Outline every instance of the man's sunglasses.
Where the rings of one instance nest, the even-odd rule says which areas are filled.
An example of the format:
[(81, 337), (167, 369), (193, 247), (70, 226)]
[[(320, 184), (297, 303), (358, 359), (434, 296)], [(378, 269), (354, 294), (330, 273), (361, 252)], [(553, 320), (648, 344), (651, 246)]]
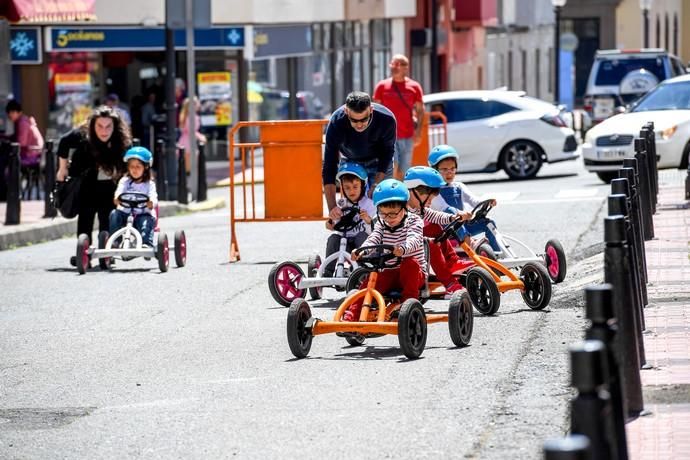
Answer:
[(368, 122), (371, 117), (371, 114), (370, 114), (365, 117), (357, 119), (352, 117), (348, 116), (349, 121), (353, 124), (362, 124)]

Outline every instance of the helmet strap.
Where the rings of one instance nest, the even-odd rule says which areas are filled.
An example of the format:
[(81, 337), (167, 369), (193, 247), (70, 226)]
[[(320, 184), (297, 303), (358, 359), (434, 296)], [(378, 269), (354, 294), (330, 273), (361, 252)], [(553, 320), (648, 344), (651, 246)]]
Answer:
[(415, 189), (410, 190), (420, 204), (420, 214), (422, 218), (424, 217), (426, 204), (427, 202), (431, 197), (429, 194), (425, 200), (421, 200)]

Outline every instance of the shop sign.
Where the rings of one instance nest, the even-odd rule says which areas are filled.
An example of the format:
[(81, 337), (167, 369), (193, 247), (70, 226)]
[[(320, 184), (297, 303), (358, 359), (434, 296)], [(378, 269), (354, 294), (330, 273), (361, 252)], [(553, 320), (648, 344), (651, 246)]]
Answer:
[[(49, 28), (49, 35), (48, 51), (108, 51), (165, 50), (165, 30), (161, 28)], [(198, 29), (194, 31), (195, 48), (217, 49), (244, 48), (244, 27), (224, 27), (222, 28)], [(175, 30), (174, 35), (175, 47), (179, 49), (186, 47), (186, 38), (184, 30)]]
[(40, 64), (42, 61), (42, 52), (40, 28), (36, 27), (30, 28), (13, 28), (10, 29), (10, 58), (12, 64)]
[(229, 126), (232, 122), (232, 113), (231, 100), (232, 94), (230, 82), (231, 82), (231, 76), (230, 72), (202, 72), (197, 74), (198, 95), (200, 103), (200, 117), (202, 126)]
[(312, 54), (312, 30), (310, 25), (299, 25), (297, 26), (278, 26), (254, 27), (253, 46), (254, 44), (254, 58), (259, 59), (273, 57), (288, 57)]
[(58, 128), (63, 131), (69, 130), (85, 121), (92, 111), (91, 97), (92, 89), (91, 77), (89, 73), (56, 73), (54, 79), (56, 98), (55, 103), (59, 109), (56, 114)]

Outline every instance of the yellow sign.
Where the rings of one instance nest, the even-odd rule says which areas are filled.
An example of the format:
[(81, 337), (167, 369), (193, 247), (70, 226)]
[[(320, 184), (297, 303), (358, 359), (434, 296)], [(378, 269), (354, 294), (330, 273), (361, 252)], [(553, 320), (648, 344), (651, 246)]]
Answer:
[(57, 47), (64, 47), (68, 46), (71, 41), (94, 42), (101, 42), (105, 40), (105, 36), (104, 32), (100, 31), (84, 31), (80, 30), (75, 32), (62, 32), (57, 35), (56, 42)]
[(199, 85), (204, 84), (219, 83), (224, 84), (222, 83), (229, 84), (230, 82), (230, 72), (201, 72), (203, 73), (198, 73), (197, 77)]
[(70, 85), (90, 85), (90, 73), (56, 73), (55, 76), (55, 83), (59, 85), (59, 84)]
[(231, 100), (232, 94), (231, 83), (231, 72), (202, 72), (197, 74), (198, 88), (198, 93), (201, 104), (200, 116), (202, 126), (226, 126), (232, 124), (232, 111)]

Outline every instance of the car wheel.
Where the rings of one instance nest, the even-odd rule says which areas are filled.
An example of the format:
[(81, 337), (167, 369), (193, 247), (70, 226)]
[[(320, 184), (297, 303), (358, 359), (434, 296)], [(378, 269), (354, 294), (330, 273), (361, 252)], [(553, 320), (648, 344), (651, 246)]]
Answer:
[(598, 172), (596, 173), (599, 178), (599, 179), (608, 184), (614, 179), (618, 178), (618, 171), (601, 171), (603, 172)]
[(688, 142), (685, 147), (683, 151), (679, 168), (680, 169), (685, 170), (683, 169), (688, 169), (690, 160), (690, 142)]
[(507, 175), (512, 179), (522, 180), (534, 177), (538, 172), (542, 165), (542, 150), (536, 143), (526, 140), (518, 140), (510, 143), (504, 147), (501, 156), (502, 159), (501, 164)]

